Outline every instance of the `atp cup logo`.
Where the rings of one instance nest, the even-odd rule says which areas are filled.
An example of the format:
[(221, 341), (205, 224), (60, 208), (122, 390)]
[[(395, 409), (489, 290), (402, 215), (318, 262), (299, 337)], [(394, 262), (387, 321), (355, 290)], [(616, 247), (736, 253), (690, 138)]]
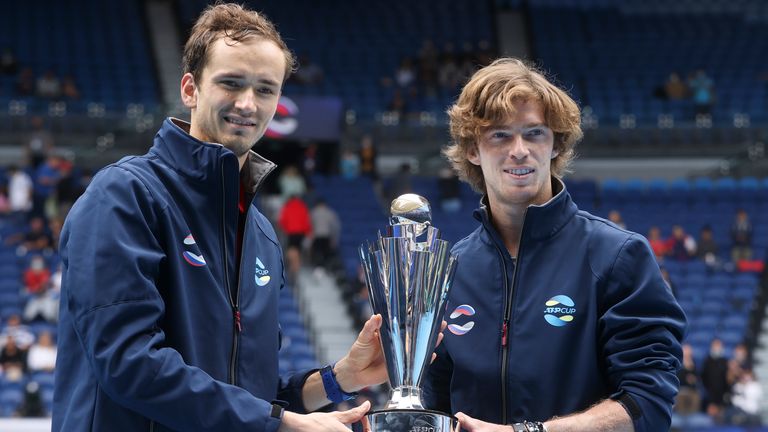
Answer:
[(298, 121), (296, 118), (299, 112), (298, 107), (292, 100), (282, 95), (279, 100), (275, 115), (268, 125), (264, 135), (269, 138), (281, 138), (289, 135), (296, 131), (298, 127)]
[(256, 260), (255, 275), (255, 283), (259, 286), (265, 286), (272, 278), (268, 275), (270, 270), (267, 270), (261, 261), (257, 256)]
[[(453, 312), (449, 316), (452, 321), (462, 316), (470, 317), (475, 315), (475, 310), (472, 306), (467, 304), (463, 304), (455, 308)], [(469, 321), (463, 325), (455, 324), (449, 324), (447, 328), (453, 335), (461, 336), (469, 332), (474, 327), (475, 323), (474, 321)]]
[(547, 306), (544, 311), (544, 319), (551, 325), (557, 327), (562, 327), (573, 321), (576, 310), (574, 301), (570, 297), (563, 295), (558, 295), (549, 299), (545, 304)]

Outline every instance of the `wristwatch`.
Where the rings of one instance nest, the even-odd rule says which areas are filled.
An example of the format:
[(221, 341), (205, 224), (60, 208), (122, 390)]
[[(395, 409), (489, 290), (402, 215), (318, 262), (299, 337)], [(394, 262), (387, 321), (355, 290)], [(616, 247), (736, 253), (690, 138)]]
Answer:
[(359, 394), (357, 392), (347, 393), (342, 390), (336, 378), (332, 365), (327, 365), (320, 370), (320, 373), (325, 391), (328, 399), (336, 404), (353, 399)]
[(548, 432), (545, 426), (540, 422), (533, 422), (526, 421), (519, 423), (515, 423), (511, 425), (514, 432)]

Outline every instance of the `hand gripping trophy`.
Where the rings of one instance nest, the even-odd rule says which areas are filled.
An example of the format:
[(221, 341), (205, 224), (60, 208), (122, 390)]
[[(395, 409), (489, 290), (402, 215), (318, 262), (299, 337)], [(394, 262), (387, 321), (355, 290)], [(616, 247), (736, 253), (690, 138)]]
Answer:
[(368, 417), (372, 432), (455, 432), (459, 430), (456, 418), (448, 414), (424, 409), (421, 399), (420, 384), (437, 341), (456, 264), (456, 256), (450, 254), (450, 243), (440, 239), (440, 231), (431, 225), (431, 211), (428, 201), (419, 195), (405, 193), (391, 203), (391, 216), (386, 236), (381, 236), (372, 244), (363, 244), (359, 250), (364, 269), (373, 312), (382, 315), (381, 341), (392, 391), (391, 397), (384, 409), (371, 412)]

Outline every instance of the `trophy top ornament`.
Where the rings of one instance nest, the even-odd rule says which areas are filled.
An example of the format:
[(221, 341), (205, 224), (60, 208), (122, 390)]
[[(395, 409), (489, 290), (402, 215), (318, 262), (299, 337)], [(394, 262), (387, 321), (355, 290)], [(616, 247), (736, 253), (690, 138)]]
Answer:
[(409, 193), (401, 195), (393, 200), (390, 207), (390, 211), (392, 224), (406, 224), (413, 223), (430, 225), (432, 220), (432, 214), (430, 205), (427, 199), (417, 194)]

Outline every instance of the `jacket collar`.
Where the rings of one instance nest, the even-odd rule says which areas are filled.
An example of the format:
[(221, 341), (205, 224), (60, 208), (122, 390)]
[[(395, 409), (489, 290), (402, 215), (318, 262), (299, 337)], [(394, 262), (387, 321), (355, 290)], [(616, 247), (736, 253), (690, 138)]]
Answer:
[[(566, 225), (576, 213), (578, 209), (567, 191), (564, 183), (558, 178), (552, 177), (553, 190), (558, 192), (549, 201), (541, 205), (532, 205), (528, 206), (525, 217), (521, 242), (527, 239), (536, 240), (541, 240), (552, 237)], [(488, 229), (495, 234), (496, 230), (492, 224), (489, 216), (487, 196), (483, 196), (481, 200), (481, 207), (474, 211), (474, 217), (481, 222)]]
[[(234, 169), (238, 170), (238, 162), (234, 153), (219, 144), (209, 143), (197, 139), (189, 135), (190, 126), (188, 122), (175, 118), (167, 118), (163, 123), (154, 140), (154, 144), (150, 152), (155, 154), (183, 175), (199, 181), (204, 181), (217, 174), (220, 165), (229, 166), (234, 165)], [(241, 173), (248, 193), (255, 194), (258, 188), (269, 173), (276, 168), (275, 164), (250, 150), (248, 159)]]

